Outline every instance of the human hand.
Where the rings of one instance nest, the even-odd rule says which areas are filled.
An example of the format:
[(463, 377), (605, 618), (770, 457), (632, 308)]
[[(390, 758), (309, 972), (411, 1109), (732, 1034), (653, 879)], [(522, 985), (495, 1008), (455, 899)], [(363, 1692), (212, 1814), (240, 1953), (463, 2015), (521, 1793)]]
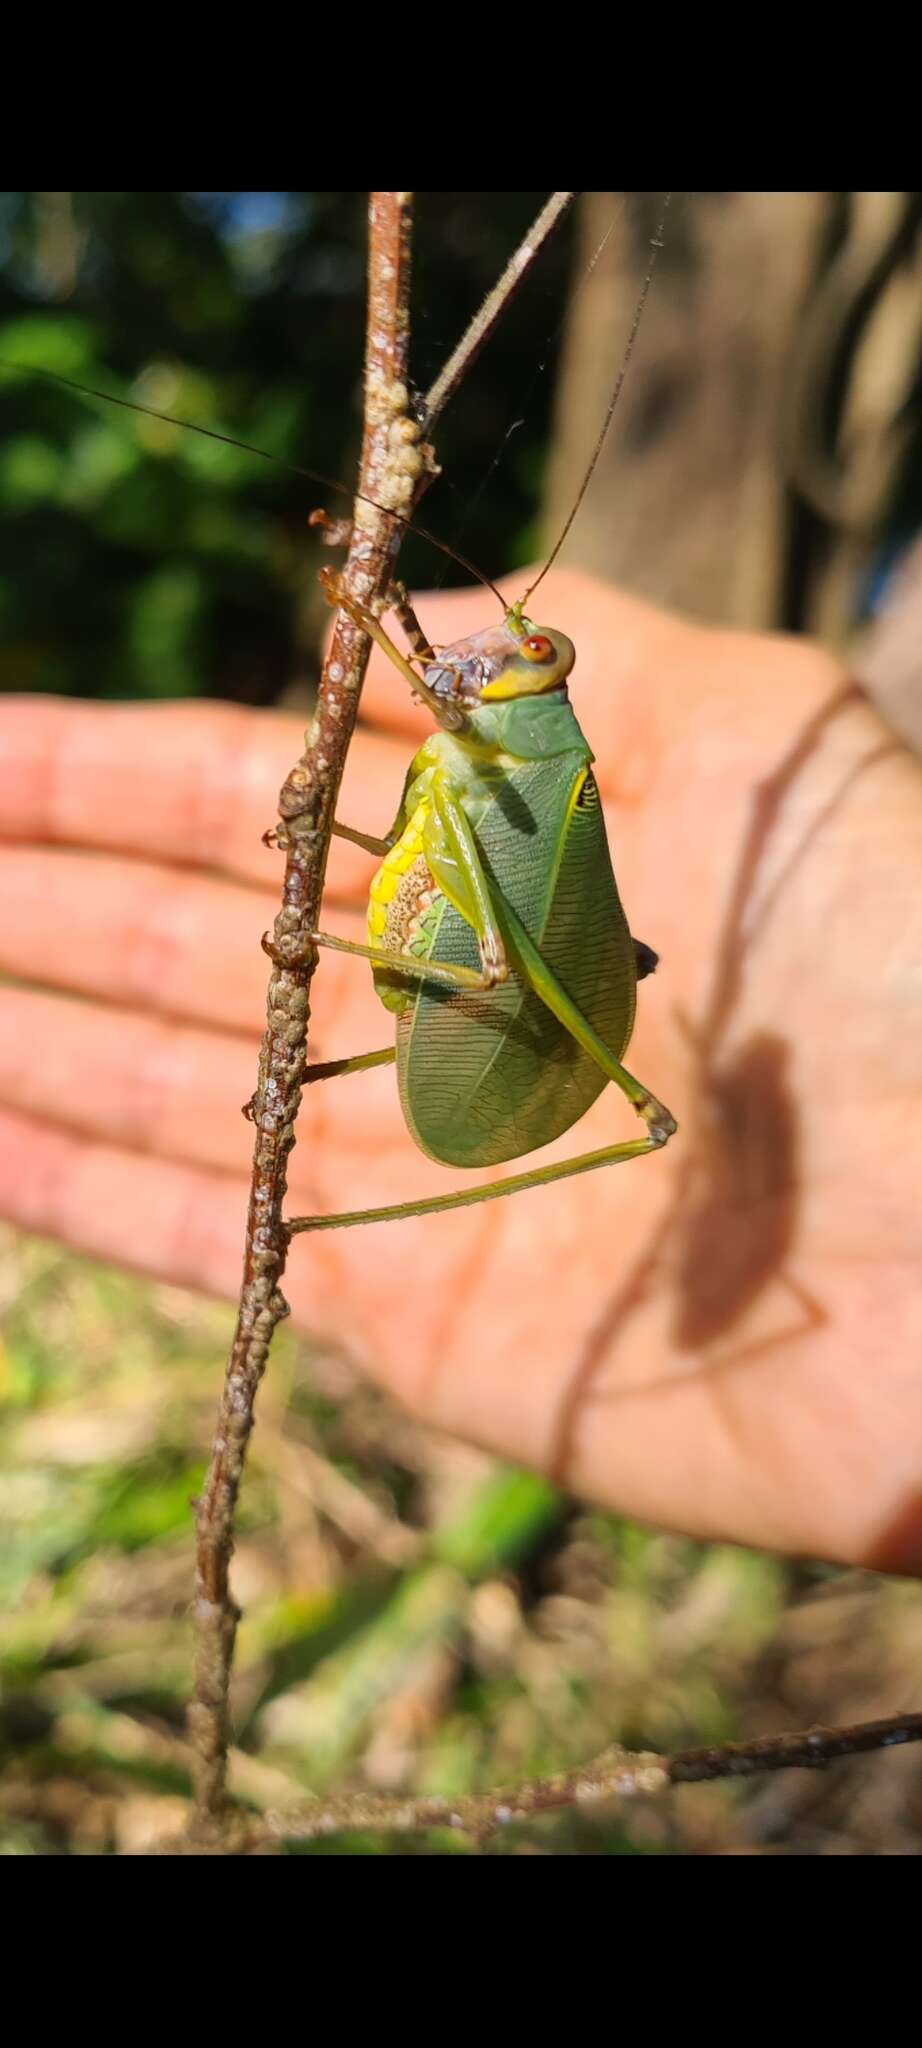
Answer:
[[(918, 1195), (922, 1105), (922, 773), (825, 654), (783, 639), (713, 632), (665, 616), (572, 570), (548, 574), (538, 610), (577, 642), (572, 701), (596, 756), (618, 882), (633, 932), (661, 954), (658, 974), (641, 985), (628, 1065), (680, 1119), (667, 1152), (469, 1211), (293, 1240), (284, 1286), (300, 1327), (349, 1346), (370, 1372), (427, 1421), (550, 1473), (577, 1493), (629, 1514), (703, 1537), (922, 1572), (922, 1227)], [(0, 971), (15, 978), (0, 1007), (0, 1211), (23, 1227), (172, 1281), (233, 1297), (239, 1281), (252, 1132), (238, 1111), (253, 1089), (268, 970), (258, 942), (278, 906), (278, 857), (260, 843), (301, 738), (298, 720), (211, 704), (119, 705), (9, 698), (0, 703), (0, 823), (7, 885)], [(393, 1070), (386, 1067), (307, 1090), (289, 1168), (288, 1215), (405, 1200), (459, 1183), (415, 1152), (400, 1116)], [(415, 737), (429, 723), (376, 652), (337, 815), (373, 833), (390, 826)], [(324, 1060), (385, 1045), (389, 1026), (363, 963), (325, 953), (312, 986), (311, 1059)], [(324, 905), (324, 928), (362, 939), (371, 858), (334, 841)], [(636, 1135), (631, 1110), (608, 1088), (582, 1124), (533, 1163)], [(419, 600), (425, 630), (447, 643), (484, 621), (477, 591)]]

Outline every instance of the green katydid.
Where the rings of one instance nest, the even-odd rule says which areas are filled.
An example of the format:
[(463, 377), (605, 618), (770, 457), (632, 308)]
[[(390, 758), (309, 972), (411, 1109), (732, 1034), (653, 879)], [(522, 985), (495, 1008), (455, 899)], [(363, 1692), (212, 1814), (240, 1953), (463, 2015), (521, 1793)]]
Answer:
[[(374, 614), (348, 599), (332, 572), (321, 572), (329, 595), (377, 642), (436, 719), (438, 729), (414, 756), (392, 830), (381, 840), (337, 822), (332, 830), (381, 857), (371, 890), (367, 947), (316, 931), (310, 942), (370, 959), (377, 993), (396, 1019), (396, 1043), (381, 1050), (308, 1068), (309, 1083), (394, 1062), (409, 1135), (426, 1154), (445, 1165), (478, 1169), (527, 1155), (570, 1130), (611, 1080), (647, 1126), (644, 1136), (472, 1188), (390, 1207), (292, 1220), (291, 1234), (423, 1214), (493, 1199), (660, 1149), (677, 1127), (668, 1109), (620, 1063), (633, 1029), (637, 982), (656, 965), (656, 954), (632, 939), (616, 887), (590, 749), (568, 699), (567, 680), (576, 658), (573, 643), (558, 629), (533, 624), (524, 608), (566, 536), (594, 469), (620, 391), (652, 275), (651, 261), (602, 430), (569, 518), (540, 576), (503, 620), (436, 654), (425, 639), (401, 585), (391, 594), (409, 640), (411, 656), (403, 655)], [(89, 396), (113, 397), (51, 372), (38, 372)], [(116, 398), (114, 402), (147, 414), (155, 409)], [(402, 521), (442, 547), (418, 522)], [(198, 426), (212, 440), (232, 438)]]
[(433, 655), (401, 590), (396, 603), (422, 664), (418, 674), (371, 613), (347, 600), (336, 578), (325, 572), (328, 593), (375, 639), (434, 715), (439, 727), (411, 762), (395, 824), (383, 840), (336, 823), (334, 832), (382, 856), (371, 888), (367, 947), (316, 932), (312, 941), (370, 959), (377, 993), (396, 1018), (395, 1046), (307, 1069), (311, 1082), (395, 1061), (403, 1113), (411, 1136), (426, 1154), (444, 1164), (476, 1168), (523, 1156), (568, 1131), (612, 1080), (646, 1123), (646, 1136), (466, 1190), (390, 1207), (293, 1220), (292, 1232), (343, 1227), (469, 1205), (657, 1150), (677, 1128), (669, 1111), (620, 1063), (634, 1023), (636, 984), (656, 963), (656, 955), (631, 936), (617, 890), (589, 748), (569, 701), (566, 680), (576, 659), (573, 643), (555, 628), (535, 626), (516, 603), (502, 622)]

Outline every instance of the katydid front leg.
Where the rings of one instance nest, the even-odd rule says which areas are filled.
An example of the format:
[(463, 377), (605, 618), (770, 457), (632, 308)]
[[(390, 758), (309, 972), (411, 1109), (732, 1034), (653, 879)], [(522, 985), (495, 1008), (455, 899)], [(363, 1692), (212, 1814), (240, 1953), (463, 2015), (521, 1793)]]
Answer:
[[(432, 661), (435, 657), (435, 652), (421, 627), (404, 583), (396, 578), (389, 586), (385, 600), (385, 609), (393, 610), (399, 621), (415, 657), (423, 661)], [(308, 526), (321, 529), (326, 546), (348, 548), (351, 544), (355, 525), (351, 519), (333, 519), (320, 507), (309, 515)], [(339, 573), (333, 569), (323, 571), (321, 578), (329, 600), (349, 609), (338, 587)]]
[[(461, 730), (465, 723), (464, 714), (460, 707), (452, 706), (429, 687), (387, 633), (370, 609), (350, 597), (344, 590), (341, 578), (332, 570), (323, 568), (320, 572), (320, 580), (329, 603), (343, 609), (360, 629), (376, 642), (408, 683), (414, 695), (431, 709), (439, 724), (446, 729)], [(407, 607), (420, 642), (432, 653), (418, 622)]]
[(435, 652), (421, 626), (411, 602), (406, 586), (401, 581), (394, 581), (389, 588), (386, 601), (387, 607), (393, 610), (399, 621), (415, 658), (423, 662), (435, 661)]

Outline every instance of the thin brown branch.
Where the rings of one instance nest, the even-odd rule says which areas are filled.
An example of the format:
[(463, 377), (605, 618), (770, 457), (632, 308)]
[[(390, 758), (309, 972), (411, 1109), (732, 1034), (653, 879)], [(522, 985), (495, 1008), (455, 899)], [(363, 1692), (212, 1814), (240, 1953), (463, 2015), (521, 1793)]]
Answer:
[[(370, 649), (368, 637), (340, 610), (323, 669), (311, 733), (280, 794), (277, 843), (287, 854), (281, 906), (272, 935), (273, 961), (256, 1090), (248, 1111), (256, 1130), (238, 1319), (224, 1384), (208, 1474), (197, 1508), (194, 1690), (188, 1720), (194, 1760), (195, 1814), (189, 1845), (218, 1847), (227, 1819), (228, 1688), (239, 1614), (228, 1586), (235, 1514), (257, 1393), (275, 1326), (289, 1311), (280, 1287), (289, 1247), (282, 1206), (306, 1064), (310, 983), (317, 960), (307, 936), (317, 927), (335, 807)], [(434, 469), (433, 457), (408, 409), (407, 364), (409, 334), (410, 194), (373, 193), (369, 216), (369, 278), (365, 380), (365, 429), (351, 544), (344, 574), (345, 590), (354, 600), (375, 607), (391, 584), (402, 531)], [(430, 393), (428, 425), (453, 395), (572, 196), (561, 193), (546, 205)]]
[(806, 1731), (774, 1737), (758, 1738), (751, 1742), (678, 1752), (668, 1763), (670, 1782), (698, 1782), (719, 1777), (750, 1775), (756, 1772), (789, 1768), (820, 1768), (844, 1756), (922, 1741), (922, 1713), (911, 1713), (884, 1719), (834, 1727), (817, 1726)]
[(573, 192), (559, 192), (552, 195), (522, 240), (498, 281), (488, 295), (427, 395), (427, 429), (431, 427), (460, 384), (510, 304), (544, 245), (575, 197)]
[(303, 1811), (273, 1811), (251, 1826), (250, 1848), (264, 1846), (267, 1836), (276, 1840), (306, 1840), (346, 1833), (401, 1833), (445, 1829), (467, 1834), (481, 1842), (508, 1824), (550, 1811), (666, 1792), (670, 1785), (790, 1768), (821, 1768), (841, 1757), (922, 1740), (922, 1712), (871, 1722), (834, 1728), (819, 1727), (794, 1734), (679, 1752), (671, 1757), (609, 1749), (583, 1766), (515, 1787), (450, 1800), (435, 1798), (382, 1798), (358, 1792), (317, 1801)]
[(265, 1833), (279, 1840), (308, 1840), (336, 1834), (421, 1832), (443, 1828), (484, 1840), (504, 1826), (554, 1810), (601, 1801), (660, 1793), (669, 1786), (668, 1770), (660, 1756), (610, 1749), (588, 1764), (538, 1780), (452, 1800), (437, 1797), (391, 1798), (354, 1793), (327, 1800), (320, 1799), (302, 1811), (281, 1810), (267, 1813), (253, 1829), (254, 1846)]
[[(306, 937), (317, 926), (335, 806), (370, 648), (369, 640), (339, 612), (323, 670), (311, 733), (280, 794), (278, 841), (287, 854), (281, 906), (272, 932), (277, 964), (270, 980), (257, 1086), (249, 1111), (256, 1131), (239, 1310), (206, 1483), (197, 1510), (194, 1697), (189, 1710), (199, 1834), (223, 1818), (226, 1806), (229, 1680), (239, 1614), (228, 1589), (234, 1517), (258, 1388), (275, 1326), (289, 1311), (279, 1286), (288, 1253), (282, 1208), (306, 1061), (310, 982), (317, 959)], [(366, 604), (382, 598), (392, 577), (401, 530), (379, 506), (408, 517), (425, 463), (418, 426), (408, 416), (406, 390), (411, 214), (409, 194), (375, 193), (370, 202), (364, 434), (359, 487), (377, 506), (359, 501), (344, 579), (348, 594)]]

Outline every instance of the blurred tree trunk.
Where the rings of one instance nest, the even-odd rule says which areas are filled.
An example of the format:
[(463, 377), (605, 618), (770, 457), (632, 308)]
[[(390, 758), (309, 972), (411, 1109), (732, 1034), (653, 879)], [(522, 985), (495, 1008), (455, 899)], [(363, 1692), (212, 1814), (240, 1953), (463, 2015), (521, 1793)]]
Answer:
[[(823, 230), (823, 194), (693, 193), (673, 196), (653, 285), (625, 386), (593, 483), (567, 549), (570, 559), (666, 605), (711, 621), (768, 626), (777, 620), (783, 576), (784, 495), (777, 460), (778, 420), (787, 343), (802, 311)], [(547, 537), (558, 530), (574, 497), (609, 397), (648, 260), (657, 197), (629, 194), (609, 244), (573, 300), (561, 383), (555, 451), (548, 496)], [(580, 263), (584, 271), (619, 206), (616, 194), (594, 192), (583, 199)]]
[[(911, 396), (922, 358), (922, 269), (918, 194), (694, 193), (673, 196), (653, 286), (624, 391), (587, 498), (566, 545), (566, 558), (665, 604), (716, 623), (820, 632), (833, 645), (845, 641), (858, 614), (910, 440)], [(550, 547), (573, 502), (613, 386), (649, 254), (659, 196), (598, 193), (583, 198), (579, 261), (558, 396), (556, 435), (547, 496), (545, 542)], [(614, 217), (617, 224), (594, 269), (585, 273)]]

